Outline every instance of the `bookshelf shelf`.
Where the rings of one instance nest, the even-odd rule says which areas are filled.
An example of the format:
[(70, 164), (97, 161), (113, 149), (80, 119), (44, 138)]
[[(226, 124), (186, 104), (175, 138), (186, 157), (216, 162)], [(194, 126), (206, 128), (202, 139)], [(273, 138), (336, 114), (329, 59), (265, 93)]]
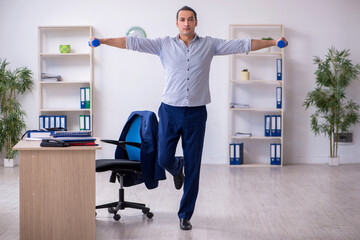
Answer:
[(230, 108), (230, 111), (249, 111), (264, 112), (282, 112), (282, 109), (278, 109), (274, 108), (273, 109), (267, 108)]
[[(243, 143), (243, 164), (239, 165), (229, 165), (232, 167), (279, 167), (283, 166), (284, 160), (284, 137), (284, 123), (285, 107), (284, 90), (285, 78), (283, 74), (281, 80), (277, 80), (277, 59), (281, 59), (282, 73), (284, 73), (284, 49), (280, 49), (276, 47), (273, 47), (244, 54), (229, 55), (229, 106), (236, 104), (240, 107), (228, 108), (228, 148), (233, 144), (238, 144)], [(260, 39), (263, 37), (271, 37), (276, 40), (285, 35), (283, 25), (229, 25), (229, 39), (240, 39), (249, 37), (252, 39)], [(273, 115), (280, 116), (281, 120), (276, 121), (281, 127), (281, 136), (265, 136), (265, 115)], [(281, 165), (272, 165), (270, 155), (270, 144), (280, 144), (281, 150)], [(282, 108), (277, 108), (276, 101), (276, 92), (278, 87), (281, 87)], [(241, 80), (241, 73), (243, 69), (247, 69), (250, 75), (250, 80)], [(252, 136), (233, 135), (237, 132), (251, 133)], [(228, 160), (232, 151), (228, 151)], [(242, 107), (242, 105), (249, 106), (251, 107)]]
[(271, 84), (280, 85), (284, 82), (283, 81), (275, 80), (230, 80), (230, 82), (240, 84)]

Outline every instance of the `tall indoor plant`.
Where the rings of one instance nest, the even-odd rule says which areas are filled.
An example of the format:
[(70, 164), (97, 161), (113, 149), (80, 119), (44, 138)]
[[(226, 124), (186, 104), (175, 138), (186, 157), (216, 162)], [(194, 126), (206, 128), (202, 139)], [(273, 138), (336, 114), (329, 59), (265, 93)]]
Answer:
[(24, 120), (25, 112), (21, 108), (21, 106), (17, 99), (17, 96), (24, 93), (28, 90), (30, 90), (33, 84), (32, 76), (32, 72), (26, 67), (17, 68), (13, 70), (6, 69), (9, 63), (0, 59), (0, 147), (1, 151), (5, 153), (5, 159), (13, 159), (17, 153), (12, 148), (20, 139), (21, 133), (26, 127)]
[(360, 70), (360, 65), (358, 64), (354, 65), (348, 57), (350, 56), (349, 50), (338, 51), (333, 47), (331, 47), (326, 56), (325, 61), (316, 56), (313, 63), (317, 65), (317, 69), (315, 72), (316, 84), (316, 88), (308, 93), (304, 105), (307, 109), (311, 106), (316, 107), (316, 112), (311, 115), (311, 126), (312, 130), (315, 134), (315, 136), (322, 133), (329, 138), (330, 148), (329, 165), (338, 165), (338, 143), (336, 140), (341, 132), (347, 132), (351, 126), (359, 122), (359, 105), (351, 100), (347, 100), (345, 90), (353, 80), (357, 80), (357, 76)]

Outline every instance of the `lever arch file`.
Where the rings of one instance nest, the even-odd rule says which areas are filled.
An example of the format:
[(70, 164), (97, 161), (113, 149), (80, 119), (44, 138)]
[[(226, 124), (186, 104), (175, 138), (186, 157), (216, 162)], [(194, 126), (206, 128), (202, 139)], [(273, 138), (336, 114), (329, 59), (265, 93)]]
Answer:
[(275, 165), (281, 165), (281, 144), (276, 144), (276, 154), (275, 152), (276, 156), (275, 161)]
[(278, 59), (276, 60), (277, 72), (277, 80), (282, 80), (282, 59)]
[(277, 126), (277, 124), (276, 117), (277, 119), (276, 115), (271, 115), (271, 134), (270, 134), (272, 137), (277, 136), (277, 130), (276, 132)]
[(85, 90), (85, 107), (86, 109), (90, 109), (90, 87), (86, 87)]
[(86, 108), (85, 95), (85, 88), (80, 88), (80, 103), (81, 109), (85, 109)]
[(230, 145), (229, 143), (229, 151), (230, 165), (235, 165), (235, 144), (231, 143)]
[(282, 107), (282, 87), (277, 87), (276, 90), (276, 103), (277, 109), (281, 109)]
[(270, 115), (265, 115), (265, 136), (267, 137), (271, 136), (271, 132), (270, 134), (271, 128), (271, 119)]
[(276, 118), (276, 136), (281, 137), (282, 132), (281, 130), (282, 126), (281, 121), (281, 115), (277, 115)]
[(276, 144), (270, 144), (270, 161), (271, 165), (275, 165), (276, 161), (275, 163), (276, 159)]

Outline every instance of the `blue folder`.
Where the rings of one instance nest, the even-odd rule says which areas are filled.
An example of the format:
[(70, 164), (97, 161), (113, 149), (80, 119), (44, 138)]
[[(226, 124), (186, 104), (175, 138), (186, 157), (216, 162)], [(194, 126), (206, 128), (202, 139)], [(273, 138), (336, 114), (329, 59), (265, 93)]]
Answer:
[(278, 59), (276, 60), (277, 76), (277, 80), (282, 80), (282, 59)]
[(277, 87), (276, 90), (276, 105), (278, 109), (281, 109), (282, 107), (282, 87)]

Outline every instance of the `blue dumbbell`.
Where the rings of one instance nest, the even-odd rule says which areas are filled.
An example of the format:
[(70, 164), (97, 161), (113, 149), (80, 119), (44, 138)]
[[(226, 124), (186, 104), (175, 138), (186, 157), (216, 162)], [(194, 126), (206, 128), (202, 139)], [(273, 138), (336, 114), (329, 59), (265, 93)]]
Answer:
[(92, 40), (90, 45), (90, 40), (88, 43), (89, 46), (93, 45), (91, 46), (96, 47), (97, 47), (101, 44), (100, 43), (99, 39), (96, 39), (96, 38)]
[(277, 42), (277, 46), (280, 48), (283, 48), (288, 45), (288, 42), (283, 41), (285, 40), (281, 40)]

